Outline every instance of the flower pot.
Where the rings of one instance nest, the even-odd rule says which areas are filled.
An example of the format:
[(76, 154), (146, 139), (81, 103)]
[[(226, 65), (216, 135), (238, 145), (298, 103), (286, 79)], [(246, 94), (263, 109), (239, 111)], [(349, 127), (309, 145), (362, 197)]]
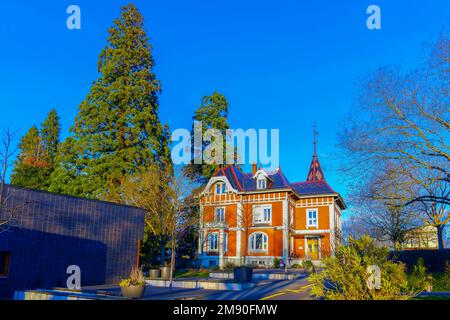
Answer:
[(152, 278), (159, 278), (161, 274), (161, 270), (159, 269), (149, 269), (149, 277)]
[(237, 282), (241, 283), (250, 282), (252, 281), (253, 269), (252, 267), (240, 266), (242, 267), (236, 267), (233, 269), (234, 277), (234, 281)]
[(169, 279), (170, 277), (170, 267), (168, 266), (163, 266), (161, 267), (160, 268), (161, 274), (161, 278), (165, 279)]
[(138, 299), (142, 297), (144, 293), (145, 289), (145, 285), (134, 285), (136, 286), (131, 285), (127, 287), (121, 287), (121, 291), (123, 296), (127, 298), (134, 299)]

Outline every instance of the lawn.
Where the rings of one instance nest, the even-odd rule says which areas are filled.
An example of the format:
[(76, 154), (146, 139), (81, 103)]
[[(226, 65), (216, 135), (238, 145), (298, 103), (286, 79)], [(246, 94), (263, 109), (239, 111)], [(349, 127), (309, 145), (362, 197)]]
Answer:
[(199, 277), (204, 278), (209, 277), (209, 270), (205, 269), (183, 269), (179, 270), (175, 270), (174, 278), (178, 278), (197, 277)]

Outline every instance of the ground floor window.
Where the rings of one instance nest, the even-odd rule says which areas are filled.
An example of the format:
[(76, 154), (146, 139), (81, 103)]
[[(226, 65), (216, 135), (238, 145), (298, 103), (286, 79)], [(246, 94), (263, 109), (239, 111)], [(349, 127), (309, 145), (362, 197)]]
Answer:
[(249, 241), (251, 250), (257, 251), (258, 250), (267, 250), (268, 248), (268, 238), (266, 234), (261, 232), (256, 232), (251, 235)]
[(209, 233), (208, 236), (208, 250), (211, 251), (217, 251), (218, 249), (218, 233), (216, 232), (212, 233)]
[(0, 250), (0, 276), (5, 277), (9, 275), (10, 263), (10, 256), (11, 256), (10, 252), (1, 252)]

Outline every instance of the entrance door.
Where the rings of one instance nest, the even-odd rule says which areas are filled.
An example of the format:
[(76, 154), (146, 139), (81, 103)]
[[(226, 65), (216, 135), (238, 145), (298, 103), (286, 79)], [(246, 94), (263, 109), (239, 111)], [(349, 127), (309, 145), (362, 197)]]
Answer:
[(308, 249), (307, 255), (313, 260), (318, 260), (319, 258), (319, 239), (317, 238), (307, 238), (307, 251)]

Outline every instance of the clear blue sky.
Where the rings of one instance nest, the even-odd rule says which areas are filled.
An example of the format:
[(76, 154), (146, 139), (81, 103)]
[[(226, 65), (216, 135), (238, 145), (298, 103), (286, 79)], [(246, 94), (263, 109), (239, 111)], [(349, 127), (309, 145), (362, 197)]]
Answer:
[[(345, 194), (335, 170), (336, 134), (346, 113), (352, 105), (357, 77), (381, 64), (392, 63), (414, 66), (423, 54), (422, 44), (437, 35), (450, 20), (450, 2), (446, 0), (408, 0), (276, 1), (250, 0), (206, 1), (133, 1), (145, 18), (145, 26), (154, 48), (157, 76), (162, 82), (163, 91), (160, 100), (160, 118), (172, 128), (191, 128), (191, 118), (202, 97), (216, 90), (225, 94), (230, 103), (230, 123), (233, 128), (280, 128), (280, 163), (291, 182), (305, 180), (312, 153), (312, 124), (316, 120), (320, 131), (318, 148), (320, 160), (325, 169), (326, 177), (332, 187)], [(120, 7), (131, 1), (88, 1), (84, 0), (32, 1), (18, 1), (2, 2), (2, 16), (0, 20), (1, 47), (0, 56), (2, 63), (0, 82), (1, 110), (0, 126), (7, 126), (25, 131), (34, 124), (40, 123), (51, 108), (56, 108), (62, 119), (64, 138), (72, 124), (79, 104), (88, 92), (91, 84), (97, 77), (97, 58), (106, 41), (107, 30), (118, 15)], [(82, 15), (82, 29), (77, 32), (66, 29), (66, 7), (71, 4), (80, 5)], [(378, 4), (382, 11), (382, 30), (371, 31), (366, 28), (366, 8), (371, 4)]]

